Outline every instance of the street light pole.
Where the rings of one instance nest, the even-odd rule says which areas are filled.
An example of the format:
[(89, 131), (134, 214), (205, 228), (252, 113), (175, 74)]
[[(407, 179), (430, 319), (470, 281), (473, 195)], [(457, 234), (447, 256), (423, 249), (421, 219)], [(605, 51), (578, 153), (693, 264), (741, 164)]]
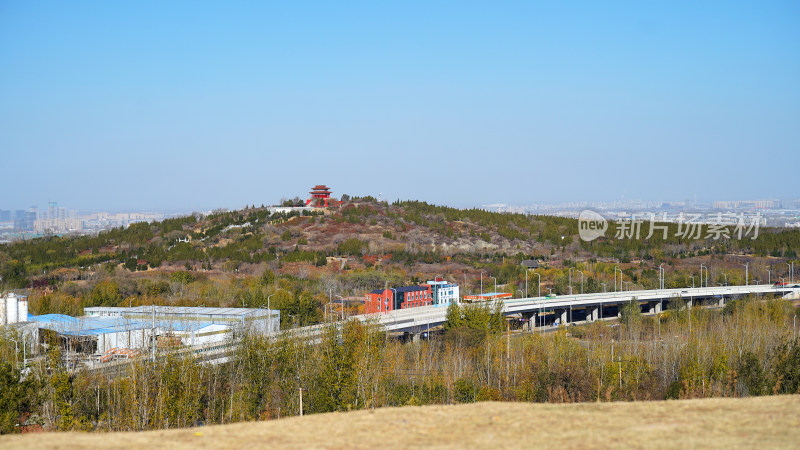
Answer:
[(700, 283), (701, 287), (703, 287), (703, 269), (705, 269), (705, 286), (708, 287), (709, 277), (710, 279), (710, 273), (708, 268), (705, 264), (701, 264), (700, 267), (700, 273), (701, 271), (700, 278), (701, 278)]
[(700, 286), (702, 289), (703, 285), (703, 272), (704, 264), (701, 263), (700, 266)]
[[(541, 297), (541, 278), (540, 274), (534, 271), (533, 272), (536, 276), (537, 274), (538, 280), (538, 284), (537, 297)], [(526, 284), (526, 297), (527, 295), (527, 282)], [(533, 269), (529, 269), (527, 270), (532, 270)], [(526, 277), (527, 275), (527, 271), (526, 272)]]
[(570, 296), (572, 293), (571, 278), (572, 268), (569, 268), (568, 271), (568, 285)]
[(749, 284), (749, 263), (745, 263), (744, 266), (746, 270), (746, 286), (750, 285)]

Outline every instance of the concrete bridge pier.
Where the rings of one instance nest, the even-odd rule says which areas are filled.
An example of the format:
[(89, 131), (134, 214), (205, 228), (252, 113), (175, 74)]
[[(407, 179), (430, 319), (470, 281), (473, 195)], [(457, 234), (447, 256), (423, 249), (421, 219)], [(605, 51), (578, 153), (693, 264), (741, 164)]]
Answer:
[(690, 298), (686, 300), (686, 306), (687, 308), (691, 308), (693, 305), (693, 300), (694, 299)]
[(649, 303), (648, 308), (649, 306), (648, 312), (651, 314), (657, 314), (662, 312), (662, 305), (660, 301), (658, 302), (653, 302)]
[(599, 318), (599, 306), (589, 306), (587, 307), (586, 308), (586, 321), (593, 322), (598, 320)]
[(717, 305), (720, 307), (724, 307), (725, 305), (725, 300), (724, 296), (723, 296), (719, 298), (718, 301)]
[(535, 327), (536, 314), (533, 312), (524, 312), (520, 314), (525, 321), (524, 329), (530, 332), (531, 330), (532, 332)]
[(557, 316), (559, 323), (559, 325), (566, 325), (568, 322), (568, 309), (558, 309), (554, 311)]

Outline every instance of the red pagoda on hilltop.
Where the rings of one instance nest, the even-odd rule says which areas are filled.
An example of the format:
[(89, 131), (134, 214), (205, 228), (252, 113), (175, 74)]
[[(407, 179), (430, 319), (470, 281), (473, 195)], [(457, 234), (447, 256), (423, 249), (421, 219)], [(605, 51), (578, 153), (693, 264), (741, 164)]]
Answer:
[(340, 202), (331, 197), (331, 189), (324, 185), (318, 185), (313, 187), (311, 193), (310, 191), (311, 197), (306, 201), (306, 206), (317, 207), (337, 206)]

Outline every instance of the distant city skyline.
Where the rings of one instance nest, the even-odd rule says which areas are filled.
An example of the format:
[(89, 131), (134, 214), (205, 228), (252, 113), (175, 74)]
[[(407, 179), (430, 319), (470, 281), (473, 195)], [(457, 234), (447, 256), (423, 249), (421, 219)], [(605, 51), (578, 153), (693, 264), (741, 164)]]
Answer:
[(707, 3), (599, 2), (416, 2), (357, 4), (298, 2), (28, 2), (11, 0), (0, 5), (0, 161), (8, 181), (0, 192), (0, 208), (21, 209), (56, 199), (73, 210), (194, 211), (275, 202), (282, 197), (302, 196), (319, 182), (332, 186), (335, 195), (379, 195), (388, 200), (411, 199), (462, 207), (502, 202), (511, 204), (626, 200), (746, 200), (800, 197), (795, 181), (800, 153), (800, 3), (792, 1)]
[[(442, 205), (456, 207), (487, 207), (491, 208), (497, 206), (555, 208), (580, 207), (594, 207), (603, 206), (640, 204), (644, 207), (659, 206), (663, 204), (671, 204), (675, 206), (684, 206), (683, 203), (696, 203), (706, 208), (735, 208), (744, 207), (753, 202), (779, 202), (783, 209), (800, 209), (800, 196), (783, 198), (778, 197), (758, 198), (723, 199), (660, 199), (656, 200), (638, 199), (576, 200), (557, 202), (549, 202), (538, 199), (529, 202), (513, 203), (500, 201), (481, 204), (471, 204), (459, 205), (451, 203), (436, 203)], [(47, 202), (54, 203), (57, 209), (62, 211), (60, 217), (69, 216), (95, 214), (101, 212), (116, 214), (135, 212), (144, 213), (177, 214), (197, 212), (206, 212), (218, 209), (236, 209), (252, 206), (277, 206), (282, 199), (298, 197), (305, 199), (303, 195), (297, 194), (291, 195), (287, 194), (277, 197), (270, 201), (235, 205), (212, 205), (202, 208), (184, 209), (176, 208), (166, 209), (144, 208), (136, 209), (104, 208), (89, 208), (79, 209), (61, 206), (58, 202)], [(28, 211), (32, 208), (37, 208), (42, 218), (50, 218), (50, 214), (47, 208), (37, 204), (24, 207), (12, 207), (0, 205), (0, 212), (9, 212), (12, 217), (16, 211)], [(374, 193), (364, 193), (352, 194), (344, 192), (340, 193), (333, 192), (338, 199), (343, 193), (352, 196), (364, 196), (368, 195), (378, 198), (380, 194)], [(402, 200), (415, 200), (432, 202), (426, 199), (399, 198)], [(384, 197), (380, 199), (390, 202), (398, 200)], [(765, 207), (772, 208), (777, 206), (771, 205)]]

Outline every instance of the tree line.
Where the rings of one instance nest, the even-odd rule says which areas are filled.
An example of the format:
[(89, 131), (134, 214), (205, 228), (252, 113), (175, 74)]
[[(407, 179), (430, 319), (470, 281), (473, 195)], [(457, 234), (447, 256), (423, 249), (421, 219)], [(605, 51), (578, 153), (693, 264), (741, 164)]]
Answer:
[(270, 419), (299, 415), (301, 388), (304, 414), (406, 405), (451, 404), (490, 400), (563, 403), (570, 402), (754, 396), (800, 392), (800, 342), (792, 323), (797, 312), (786, 300), (745, 299), (733, 301), (721, 311), (689, 308), (677, 300), (660, 318), (643, 317), (638, 307), (623, 308), (620, 325), (603, 322), (560, 329), (556, 333), (505, 332), (514, 325), (505, 323), (496, 308), (477, 306), (455, 306), (448, 313), (447, 331), (416, 342), (403, 343), (373, 324), (350, 320), (340, 329), (330, 326), (316, 346), (287, 334), (274, 338), (248, 333), (228, 363), (213, 365), (202, 364), (191, 356), (133, 360), (117, 378), (89, 372), (67, 373), (58, 345), (52, 345), (46, 357), (21, 374), (9, 340), (0, 340), (0, 431), (7, 433), (40, 423), (53, 430), (147, 430)]

